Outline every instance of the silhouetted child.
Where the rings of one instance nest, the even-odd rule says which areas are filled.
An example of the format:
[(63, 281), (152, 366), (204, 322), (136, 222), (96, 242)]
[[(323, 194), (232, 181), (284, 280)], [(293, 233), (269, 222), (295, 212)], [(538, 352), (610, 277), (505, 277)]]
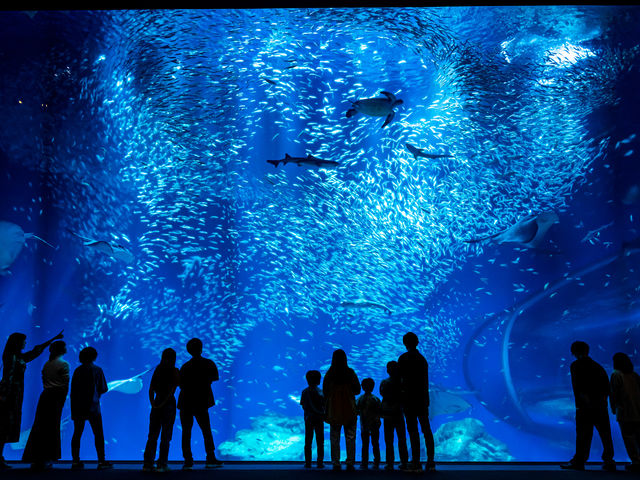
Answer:
[(80, 446), (81, 438), (85, 425), (88, 420), (94, 435), (96, 452), (98, 457), (98, 469), (106, 469), (113, 468), (112, 463), (105, 461), (105, 448), (102, 418), (100, 408), (100, 396), (108, 391), (106, 380), (102, 369), (93, 363), (97, 357), (97, 351), (92, 347), (86, 347), (80, 351), (79, 356), (80, 366), (75, 369), (71, 383), (70, 401), (71, 405), (71, 416), (74, 423), (74, 429), (71, 444), (73, 462), (72, 469), (81, 469), (85, 466), (80, 460)]
[(397, 433), (398, 441), (398, 447), (400, 459), (400, 470), (406, 470), (408, 466), (408, 451), (407, 447), (405, 422), (402, 407), (402, 387), (399, 368), (397, 361), (391, 361), (387, 363), (387, 372), (390, 376), (383, 380), (380, 385), (380, 393), (382, 397), (381, 406), (381, 415), (384, 420), (384, 435), (386, 451), (386, 470), (393, 470), (394, 466), (394, 432)]
[(613, 459), (614, 453), (607, 404), (607, 399), (610, 393), (609, 377), (603, 367), (589, 357), (589, 346), (585, 342), (577, 341), (571, 345), (571, 352), (576, 358), (570, 367), (572, 385), (575, 398), (576, 414), (576, 453), (569, 463), (560, 466), (564, 469), (584, 470), (584, 465), (589, 456), (594, 425), (600, 436), (603, 447), (602, 458), (604, 462), (603, 469), (611, 471), (616, 470), (616, 465)]
[(202, 432), (206, 454), (205, 468), (213, 468), (222, 466), (222, 462), (216, 458), (214, 441), (212, 435), (208, 409), (215, 404), (211, 383), (219, 380), (219, 376), (217, 366), (212, 360), (202, 357), (203, 344), (201, 340), (196, 337), (187, 342), (186, 349), (193, 357), (180, 368), (180, 391), (177, 407), (180, 411), (180, 417), (182, 428), (182, 447), (184, 459), (183, 470), (189, 470), (193, 469), (193, 457), (191, 447), (191, 434), (195, 418)]
[(357, 412), (360, 417), (361, 434), (362, 444), (362, 454), (361, 469), (368, 469), (369, 447), (369, 438), (373, 449), (373, 455), (374, 459), (373, 466), (378, 469), (380, 462), (379, 432), (381, 424), (380, 416), (381, 404), (380, 400), (372, 392), (376, 382), (371, 378), (365, 378), (361, 385), (364, 392), (357, 400), (356, 405)]
[(319, 387), (321, 379), (321, 373), (316, 370), (311, 370), (306, 373), (306, 379), (309, 386), (302, 391), (300, 399), (300, 404), (304, 411), (305, 435), (304, 455), (305, 457), (305, 468), (311, 468), (313, 434), (315, 433), (317, 450), (317, 464), (318, 468), (323, 468), (324, 448), (324, 430), (325, 408), (325, 400), (322, 391)]
[(149, 399), (151, 406), (149, 433), (144, 453), (143, 471), (152, 471), (158, 437), (162, 434), (156, 471), (163, 472), (168, 471), (168, 455), (176, 414), (176, 408), (175, 391), (179, 384), (179, 370), (175, 367), (176, 351), (168, 347), (162, 353), (161, 361), (154, 371), (149, 388)]

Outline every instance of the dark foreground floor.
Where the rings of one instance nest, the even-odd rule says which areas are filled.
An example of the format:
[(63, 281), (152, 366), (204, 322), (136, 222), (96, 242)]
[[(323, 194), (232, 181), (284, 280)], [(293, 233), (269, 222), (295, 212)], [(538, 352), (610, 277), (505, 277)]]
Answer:
[(203, 464), (196, 463), (193, 471), (181, 471), (181, 463), (170, 463), (172, 471), (167, 473), (149, 473), (141, 471), (142, 463), (126, 462), (116, 462), (113, 470), (96, 471), (96, 463), (85, 462), (85, 469), (80, 471), (70, 471), (70, 464), (62, 462), (47, 472), (32, 472), (25, 464), (13, 463), (14, 468), (0, 472), (0, 479), (46, 478), (48, 480), (81, 480), (85, 479), (110, 480), (123, 480), (165, 477), (173, 479), (196, 480), (214, 479), (219, 480), (246, 480), (250, 479), (271, 480), (355, 480), (405, 478), (418, 476), (425, 479), (431, 477), (441, 480), (504, 480), (508, 479), (529, 480), (579, 480), (640, 479), (640, 474), (625, 472), (623, 464), (618, 465), (618, 472), (603, 472), (599, 464), (587, 464), (586, 471), (582, 472), (561, 470), (557, 464), (517, 464), (513, 463), (507, 464), (494, 463), (490, 464), (463, 464), (459, 463), (439, 464), (435, 473), (413, 473), (398, 471), (373, 470), (349, 472), (343, 471), (333, 472), (330, 467), (323, 470), (311, 469), (303, 469), (301, 463), (278, 463), (240, 462), (226, 463), (222, 468), (212, 469), (205, 469)]

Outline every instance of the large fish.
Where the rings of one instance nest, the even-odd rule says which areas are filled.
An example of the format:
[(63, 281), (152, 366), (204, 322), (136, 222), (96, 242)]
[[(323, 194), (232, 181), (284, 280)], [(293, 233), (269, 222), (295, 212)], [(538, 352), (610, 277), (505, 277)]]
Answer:
[(379, 309), (385, 311), (388, 315), (392, 315), (392, 311), (386, 306), (380, 303), (375, 302), (363, 299), (360, 299), (352, 301), (342, 301), (340, 305), (345, 308), (350, 309), (370, 309), (368, 308)]
[(362, 99), (352, 102), (352, 108), (347, 111), (346, 116), (348, 119), (358, 113), (362, 113), (366, 115), (378, 117), (386, 117), (384, 122), (381, 128), (383, 128), (391, 122), (395, 115), (394, 107), (403, 104), (403, 100), (399, 99), (396, 99), (395, 95), (386, 91), (380, 92), (387, 98), (372, 98)]
[(41, 238), (32, 233), (25, 233), (19, 225), (6, 221), (0, 221), (0, 275), (7, 275), (11, 273), (8, 269), (13, 263), (21, 251), (27, 239), (34, 238), (54, 248), (53, 246)]
[(71, 234), (83, 240), (85, 246), (92, 248), (127, 263), (132, 263), (135, 259), (131, 252), (121, 245), (114, 242), (110, 242), (103, 240), (94, 240), (80, 235), (67, 228), (67, 230)]
[(462, 392), (458, 393), (449, 391), (437, 387), (435, 388), (431, 388), (429, 394), (430, 399), (429, 406), (429, 416), (432, 417), (436, 415), (450, 415), (462, 412), (467, 410), (472, 407), (468, 402), (461, 397), (461, 393), (471, 393), (469, 392)]
[(133, 377), (127, 379), (117, 380), (112, 381), (107, 383), (108, 391), (116, 392), (115, 391), (127, 394), (137, 394), (142, 390), (143, 386), (143, 382), (140, 377), (149, 371), (149, 368), (141, 373)]
[[(137, 394), (143, 389), (143, 382), (140, 377), (149, 371), (148, 369), (133, 377), (126, 379), (112, 381), (107, 383), (108, 390), (107, 393), (116, 391), (126, 394)], [(25, 447), (32, 428), (28, 428), (20, 433), (19, 442), (11, 443), (10, 446), (13, 450), (23, 450)], [(61, 430), (69, 424), (71, 419), (70, 415), (67, 415), (61, 422)]]
[(558, 223), (558, 215), (552, 211), (539, 213), (540, 214), (527, 217), (507, 229), (492, 235), (464, 241), (468, 243), (475, 243), (487, 240), (491, 240), (499, 244), (508, 243), (516, 243), (528, 248), (536, 248), (542, 241), (546, 233), (553, 224)]
[(295, 163), (299, 166), (304, 165), (302, 164), (321, 168), (333, 168), (339, 165), (339, 163), (335, 161), (321, 159), (309, 154), (307, 157), (292, 157), (285, 153), (285, 158), (280, 160), (267, 160), (267, 162), (273, 164), (276, 168), (281, 162), (284, 166), (288, 163)]
[(430, 159), (444, 158), (449, 157), (454, 157), (449, 154), (433, 154), (425, 153), (423, 149), (418, 148), (408, 143), (405, 143), (406, 148), (414, 155), (414, 159), (417, 159), (418, 157), (422, 157)]

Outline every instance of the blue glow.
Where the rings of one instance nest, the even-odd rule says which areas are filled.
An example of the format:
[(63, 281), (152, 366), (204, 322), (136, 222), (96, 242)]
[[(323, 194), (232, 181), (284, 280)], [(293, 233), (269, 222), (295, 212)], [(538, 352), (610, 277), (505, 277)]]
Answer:
[[(197, 335), (220, 370), (211, 417), (220, 457), (232, 459), (302, 460), (303, 431), (299, 397), (309, 368), (326, 373), (333, 349), (342, 347), (360, 378), (373, 377), (378, 388), (388, 362), (403, 353), (402, 334), (415, 330), (429, 364), (434, 402), (431, 418), (439, 460), (566, 461), (572, 456), (573, 430), (569, 347), (576, 335), (591, 344), (593, 357), (611, 373), (612, 354), (623, 350), (639, 366), (637, 285), (640, 266), (635, 243), (640, 195), (637, 136), (639, 8), (579, 6), (308, 9), (38, 12), (37, 21), (12, 11), (0, 17), (1, 67), (0, 187), (4, 197), (0, 218), (51, 243), (54, 249), (29, 237), (15, 258), (6, 256), (0, 233), (0, 339), (22, 330), (31, 347), (64, 327), (72, 368), (82, 347), (93, 344), (113, 390), (102, 398), (108, 458), (139, 460), (147, 436), (149, 408), (146, 389), (163, 347), (176, 348), (180, 364), (187, 360), (185, 341)], [(44, 355), (28, 366), (21, 431), (32, 426)], [(71, 426), (63, 421), (63, 458), (70, 459)], [(175, 427), (170, 459), (181, 459), (179, 419)], [(617, 461), (626, 459), (618, 427), (612, 423)], [(4, 448), (7, 459), (20, 458), (23, 442)], [(90, 435), (85, 435), (82, 457), (95, 458)], [(192, 436), (196, 459), (205, 456), (198, 432)], [(89, 245), (74, 234), (99, 241)]]

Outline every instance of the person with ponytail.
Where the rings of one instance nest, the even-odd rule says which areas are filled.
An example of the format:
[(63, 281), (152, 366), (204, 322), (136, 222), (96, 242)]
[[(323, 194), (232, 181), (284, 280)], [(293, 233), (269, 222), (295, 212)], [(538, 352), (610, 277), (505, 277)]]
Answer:
[(354, 370), (348, 366), (346, 353), (342, 349), (338, 349), (333, 352), (331, 365), (325, 376), (323, 383), (323, 390), (326, 401), (326, 422), (330, 424), (330, 445), (332, 465), (334, 470), (340, 470), (340, 437), (341, 429), (344, 428), (347, 455), (346, 462), (347, 470), (354, 470), (356, 447), (356, 432), (357, 424), (356, 401), (355, 396), (359, 394), (361, 390), (360, 382)]
[(4, 461), (3, 452), (5, 443), (13, 443), (18, 442), (20, 438), (21, 418), (24, 389), (24, 375), (26, 368), (26, 364), (32, 361), (42, 354), (45, 349), (56, 340), (63, 338), (63, 330), (55, 336), (44, 343), (36, 346), (28, 352), (22, 352), (26, 346), (26, 335), (18, 332), (12, 333), (7, 340), (2, 356), (3, 369), (0, 384), (0, 469), (12, 468)]

